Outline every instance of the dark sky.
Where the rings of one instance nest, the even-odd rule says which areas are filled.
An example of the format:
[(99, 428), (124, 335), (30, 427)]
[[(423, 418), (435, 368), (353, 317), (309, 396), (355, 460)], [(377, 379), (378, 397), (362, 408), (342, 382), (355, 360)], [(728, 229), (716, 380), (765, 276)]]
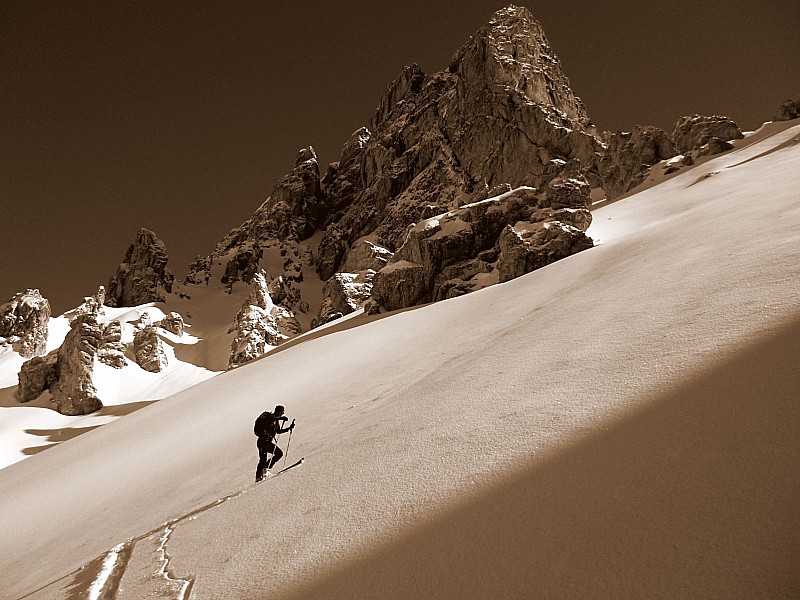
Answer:
[[(503, 4), (499, 1), (465, 0), (454, 2), (361, 0), (288, 2), (263, 0), (256, 2), (3, 2), (0, 6), (0, 241), (0, 304), (25, 287), (39, 287), (59, 314), (108, 281), (140, 226), (152, 229), (166, 242), (172, 270), (181, 278), (195, 254), (208, 254), (220, 238), (251, 215), (293, 163), (297, 149), (313, 144), (323, 165), (336, 159), (350, 132), (367, 123), (384, 89), (406, 64), (417, 62), (427, 73), (445, 69), (453, 52)], [(782, 99), (800, 97), (800, 3), (781, 0), (708, 2), (558, 1), (527, 3), (542, 24), (574, 88), (599, 129), (629, 129), (635, 124), (653, 124), (669, 130), (681, 114), (729, 114), (748, 130), (769, 119)]]

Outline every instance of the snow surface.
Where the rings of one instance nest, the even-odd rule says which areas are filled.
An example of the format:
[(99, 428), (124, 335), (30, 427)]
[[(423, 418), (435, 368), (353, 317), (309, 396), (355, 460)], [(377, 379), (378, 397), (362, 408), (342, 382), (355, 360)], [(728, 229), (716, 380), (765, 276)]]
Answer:
[[(596, 211), (590, 233), (600, 245), (518, 279), (454, 299), (379, 318), (353, 317), (235, 370), (224, 373), (0, 471), (0, 587), (8, 598), (73, 598), (100, 578), (122, 598), (164, 597), (219, 598), (797, 598), (800, 594), (800, 405), (800, 197), (800, 125), (788, 126)], [(306, 457), (305, 465), (252, 488), (257, 457), (251, 425), (256, 415), (278, 402), (297, 420), (287, 460)], [(112, 577), (103, 574), (111, 562), (122, 565)]]

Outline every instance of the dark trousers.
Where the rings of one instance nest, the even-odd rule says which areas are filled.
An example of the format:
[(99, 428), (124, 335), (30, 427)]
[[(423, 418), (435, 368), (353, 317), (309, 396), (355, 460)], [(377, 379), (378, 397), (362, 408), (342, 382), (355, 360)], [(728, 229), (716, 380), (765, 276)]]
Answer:
[[(257, 444), (259, 455), (259, 461), (256, 472), (256, 481), (263, 480), (266, 471), (270, 469), (279, 462), (283, 455), (282, 451), (272, 440), (259, 438)], [(267, 458), (271, 453), (272, 459)]]

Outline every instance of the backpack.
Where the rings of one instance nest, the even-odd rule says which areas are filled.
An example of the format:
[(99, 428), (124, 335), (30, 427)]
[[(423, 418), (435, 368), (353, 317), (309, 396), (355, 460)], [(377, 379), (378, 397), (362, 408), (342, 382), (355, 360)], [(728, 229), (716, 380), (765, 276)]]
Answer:
[(277, 422), (277, 418), (267, 410), (257, 417), (257, 418), (254, 424), (254, 434), (260, 438), (273, 436), (276, 429)]

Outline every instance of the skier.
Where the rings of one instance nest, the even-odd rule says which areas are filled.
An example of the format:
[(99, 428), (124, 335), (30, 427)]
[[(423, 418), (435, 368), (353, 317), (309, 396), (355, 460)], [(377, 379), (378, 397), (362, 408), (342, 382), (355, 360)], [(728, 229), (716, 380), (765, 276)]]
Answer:
[[(259, 461), (256, 472), (256, 482), (263, 480), (267, 471), (277, 464), (283, 455), (282, 451), (274, 442), (275, 436), (287, 432), (292, 431), (295, 425), (294, 418), (289, 427), (281, 428), (281, 421), (289, 420), (284, 415), (284, 409), (283, 405), (277, 405), (272, 413), (265, 411), (256, 419), (254, 426), (254, 433), (258, 437), (257, 444), (259, 455)], [(272, 458), (268, 459), (268, 454), (272, 454)]]

